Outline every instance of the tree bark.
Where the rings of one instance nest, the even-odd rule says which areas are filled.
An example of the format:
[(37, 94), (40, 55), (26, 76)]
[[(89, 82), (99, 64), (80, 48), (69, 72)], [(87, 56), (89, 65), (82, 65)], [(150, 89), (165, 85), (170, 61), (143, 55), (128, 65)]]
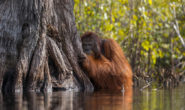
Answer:
[(24, 90), (33, 91), (51, 91), (53, 87), (53, 89), (73, 89), (89, 91), (93, 90), (93, 86), (89, 79), (80, 68), (78, 62), (78, 58), (83, 58), (84, 56), (79, 35), (77, 31), (75, 22), (75, 18), (73, 14), (73, 10), (74, 0), (1, 0), (0, 3), (0, 89), (5, 92), (19, 92)]

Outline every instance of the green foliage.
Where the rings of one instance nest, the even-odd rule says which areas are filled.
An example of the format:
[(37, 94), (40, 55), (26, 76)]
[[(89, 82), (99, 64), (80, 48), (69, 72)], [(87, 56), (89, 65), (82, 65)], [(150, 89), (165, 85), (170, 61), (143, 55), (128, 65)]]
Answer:
[[(162, 67), (169, 67), (165, 69), (169, 69), (173, 66), (176, 66), (177, 64), (172, 62), (177, 62), (185, 65), (185, 52), (180, 40), (173, 27), (176, 19), (178, 23), (181, 36), (185, 39), (185, 0), (113, 0), (75, 0), (74, 12), (76, 17), (77, 28), (81, 34), (87, 31), (93, 31), (98, 33), (104, 37), (112, 38), (118, 41), (122, 46), (126, 55), (128, 56), (133, 68), (137, 73), (138, 69), (143, 68), (143, 73), (148, 72), (153, 69), (154, 70), (158, 69)], [(161, 66), (161, 60), (164, 61), (167, 66)], [(183, 72), (184, 66), (180, 68), (175, 69)]]

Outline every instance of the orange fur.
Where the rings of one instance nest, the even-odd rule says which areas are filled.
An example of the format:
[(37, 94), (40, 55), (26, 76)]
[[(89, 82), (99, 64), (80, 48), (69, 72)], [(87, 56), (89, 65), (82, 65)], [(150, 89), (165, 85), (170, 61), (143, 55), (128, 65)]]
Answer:
[(104, 54), (101, 53), (100, 58), (96, 58), (92, 55), (87, 55), (87, 57), (83, 63), (83, 67), (87, 72), (87, 73), (91, 80), (92, 79), (94, 83), (96, 88), (107, 89), (112, 89), (121, 90), (124, 85), (124, 89), (131, 88), (132, 86), (132, 71), (130, 66), (126, 58), (125, 57), (123, 52), (121, 48), (118, 43), (111, 39), (106, 39), (102, 47), (103, 49), (104, 47)]

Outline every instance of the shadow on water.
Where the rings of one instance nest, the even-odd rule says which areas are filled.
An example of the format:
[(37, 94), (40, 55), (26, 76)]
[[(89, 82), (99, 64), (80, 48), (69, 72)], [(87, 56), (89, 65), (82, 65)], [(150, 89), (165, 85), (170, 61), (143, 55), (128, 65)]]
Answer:
[(152, 89), (146, 89), (142, 91), (136, 88), (134, 89), (132, 94), (132, 90), (127, 91), (123, 93), (121, 92), (103, 91), (99, 91), (91, 93), (62, 91), (44, 94), (45, 93), (30, 93), (22, 94), (8, 95), (4, 95), (0, 94), (0, 110), (185, 110), (185, 85), (180, 86), (180, 87), (172, 89), (158, 89), (160, 90)]

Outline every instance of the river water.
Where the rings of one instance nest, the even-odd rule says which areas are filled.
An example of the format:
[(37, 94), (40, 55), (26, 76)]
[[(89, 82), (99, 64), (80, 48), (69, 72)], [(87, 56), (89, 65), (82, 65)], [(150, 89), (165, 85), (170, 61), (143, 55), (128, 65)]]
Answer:
[(32, 93), (22, 94), (8, 95), (4, 95), (0, 94), (0, 110), (185, 110), (185, 83), (184, 85), (180, 85), (179, 87), (171, 89), (155, 89), (147, 88), (143, 90), (141, 90), (137, 88), (123, 92), (103, 91), (98, 91), (91, 93), (77, 92), (61, 91), (50, 93), (45, 94), (41, 93)]

